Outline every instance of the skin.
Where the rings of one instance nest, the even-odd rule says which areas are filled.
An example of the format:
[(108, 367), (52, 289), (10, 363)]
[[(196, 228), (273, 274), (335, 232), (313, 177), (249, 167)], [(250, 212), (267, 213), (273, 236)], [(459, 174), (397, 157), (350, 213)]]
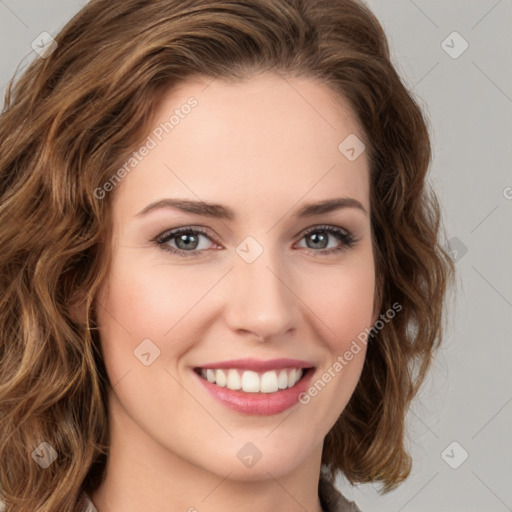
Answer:
[[(165, 121), (193, 95), (199, 103), (122, 181), (113, 192), (114, 248), (111, 271), (97, 298), (98, 322), (103, 353), (112, 388), (108, 396), (111, 422), (111, 452), (104, 481), (91, 497), (99, 512), (184, 510), (213, 511), (247, 510), (321, 511), (317, 491), (323, 440), (346, 405), (359, 379), (365, 356), (365, 346), (307, 405), (297, 404), (281, 414), (266, 416), (247, 415), (227, 409), (205, 390), (191, 369), (208, 362), (250, 357), (264, 360), (287, 357), (312, 361), (316, 368), (313, 383), (347, 350), (357, 335), (376, 321), (379, 310), (374, 310), (375, 276), (371, 239), (368, 160), (366, 153), (350, 162), (337, 148), (348, 135), (364, 136), (347, 105), (336, 103), (332, 90), (314, 80), (264, 73), (236, 83), (195, 77), (169, 92), (157, 112), (154, 127)], [(167, 197), (219, 203), (235, 210), (236, 220), (220, 220), (165, 207), (139, 217), (135, 216), (150, 203)], [(181, 226), (201, 227), (210, 234), (200, 237), (192, 258), (171, 254), (151, 241), (155, 236)], [(308, 228), (324, 224), (349, 230), (358, 241), (345, 251), (321, 256), (324, 249), (302, 233)], [(302, 204), (340, 197), (356, 198), (366, 209), (348, 208), (300, 219), (292, 215)], [(247, 263), (235, 250), (247, 236), (252, 236), (264, 250), (253, 263)], [(149, 366), (143, 365), (133, 352), (148, 337), (161, 352)], [(250, 441), (263, 455), (250, 469), (237, 458), (237, 452)], [(343, 244), (333, 235), (326, 234), (329, 248)], [(178, 248), (176, 238), (166, 244)]]

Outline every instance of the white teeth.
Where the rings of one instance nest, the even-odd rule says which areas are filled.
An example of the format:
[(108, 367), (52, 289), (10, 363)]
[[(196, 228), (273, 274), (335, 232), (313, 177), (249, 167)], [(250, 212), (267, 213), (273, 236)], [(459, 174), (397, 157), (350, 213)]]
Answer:
[(227, 387), (232, 390), (240, 390), (242, 387), (241, 379), (239, 374), (237, 370), (233, 369), (228, 370), (227, 383)]
[(215, 371), (215, 382), (218, 386), (222, 387), (226, 387), (227, 381), (226, 375), (224, 371), (219, 369)]
[(303, 369), (297, 368), (274, 370), (259, 373), (254, 371), (233, 369), (226, 370), (218, 369), (201, 369), (201, 376), (210, 382), (222, 387), (226, 387), (232, 390), (241, 390), (247, 393), (272, 393), (292, 387), (299, 381), (303, 374)]
[(244, 371), (242, 375), (241, 383), (243, 392), (260, 392), (260, 378), (257, 372), (251, 371)]
[(293, 369), (292, 369), (288, 377), (288, 386), (289, 388), (293, 386), (298, 380), (298, 378), (300, 378), (299, 370)]
[(284, 369), (280, 371), (278, 379), (278, 385), (279, 389), (286, 389), (288, 386), (288, 375), (286, 371)]
[(261, 384), (260, 388), (261, 392), (266, 393), (270, 393), (278, 391), (278, 380), (276, 371), (268, 371), (263, 374), (261, 378)]

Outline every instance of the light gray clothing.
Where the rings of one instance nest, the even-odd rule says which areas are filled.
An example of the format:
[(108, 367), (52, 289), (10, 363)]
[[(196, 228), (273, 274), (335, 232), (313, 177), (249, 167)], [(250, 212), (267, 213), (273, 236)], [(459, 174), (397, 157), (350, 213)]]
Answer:
[[(324, 512), (361, 512), (354, 502), (349, 501), (343, 497), (343, 495), (322, 475), (319, 482), (319, 497), (322, 508)], [(84, 492), (82, 496), (83, 504), (87, 505), (86, 512), (98, 512), (88, 495)]]

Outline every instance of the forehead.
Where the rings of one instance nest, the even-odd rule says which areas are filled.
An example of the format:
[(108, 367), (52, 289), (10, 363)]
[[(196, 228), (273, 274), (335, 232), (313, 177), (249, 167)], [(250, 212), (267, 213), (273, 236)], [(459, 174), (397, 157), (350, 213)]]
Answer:
[(340, 144), (349, 137), (365, 138), (347, 103), (324, 84), (310, 78), (286, 77), (270, 73), (262, 74), (237, 82), (200, 77), (186, 81), (168, 92), (158, 106), (145, 145), (151, 148), (123, 181), (116, 193), (116, 201), (140, 210), (149, 202), (167, 196), (176, 196), (242, 206), (261, 208), (261, 202), (278, 203), (283, 207), (306, 196), (308, 200), (344, 195), (356, 197), (369, 212), (368, 193), (368, 162), (365, 152), (352, 162), (340, 150)]

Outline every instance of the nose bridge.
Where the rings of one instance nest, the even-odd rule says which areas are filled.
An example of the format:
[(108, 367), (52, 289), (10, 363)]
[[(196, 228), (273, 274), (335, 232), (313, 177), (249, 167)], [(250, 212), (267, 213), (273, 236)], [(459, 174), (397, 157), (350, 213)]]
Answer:
[(293, 289), (293, 285), (289, 282), (291, 273), (287, 271), (282, 259), (275, 249), (263, 246), (252, 237), (248, 237), (237, 247), (235, 256), (227, 308), (227, 317), (232, 329), (249, 331), (262, 338), (266, 339), (283, 334), (291, 328), (296, 327), (297, 311), (297, 300), (289, 287)]

